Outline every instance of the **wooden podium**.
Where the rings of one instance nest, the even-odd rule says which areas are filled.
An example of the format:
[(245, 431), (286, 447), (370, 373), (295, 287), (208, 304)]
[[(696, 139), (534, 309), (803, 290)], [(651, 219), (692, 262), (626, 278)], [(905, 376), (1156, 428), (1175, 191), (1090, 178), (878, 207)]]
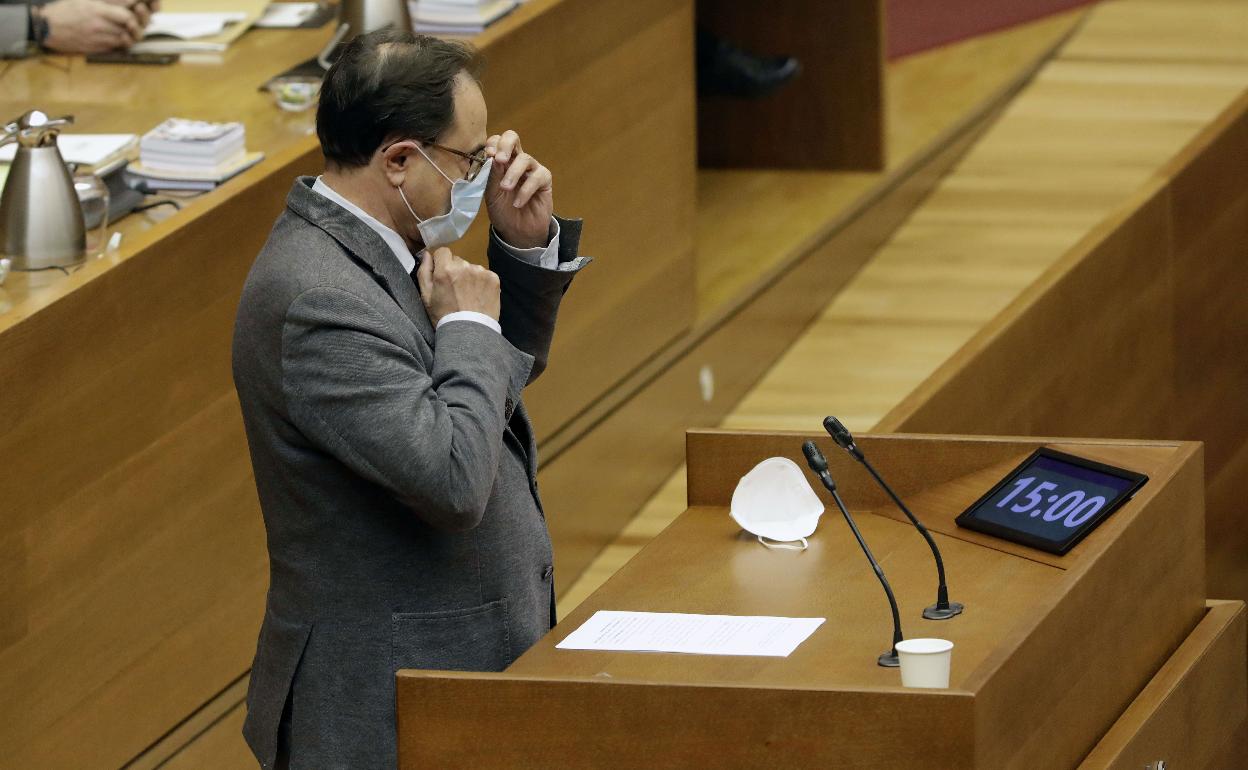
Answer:
[[(859, 446), (933, 532), (944, 555), (952, 599), (966, 603), (966, 613), (950, 621), (924, 621), (919, 613), (936, 597), (935, 568), (926, 544), (856, 463), (824, 436), (698, 431), (687, 435), (689, 509), (547, 636), (502, 673), (400, 671), (396, 677), (400, 767), (755, 767), (782, 761), (793, 766), (972, 768), (1102, 766), (1137, 767), (1138, 758), (1187, 767), (1229, 766), (1242, 747), (1246, 715), (1245, 616), (1242, 602), (1205, 602), (1202, 449), (1198, 443), (1017, 439), (893, 435), (860, 437)], [(738, 478), (766, 456), (787, 456), (803, 465), (800, 446), (815, 437), (829, 459), (833, 476), (897, 594), (906, 637), (942, 637), (955, 642), (951, 687), (945, 691), (901, 688), (899, 672), (875, 664), (891, 637), (890, 613), (878, 583), (831, 500), (807, 551), (766, 550), (728, 518), (727, 507)], [(1146, 473), (1150, 482), (1067, 555), (1060, 557), (957, 528), (952, 520), (1040, 445)], [(721, 614), (825, 617), (828, 621), (787, 659), (557, 650), (555, 645), (599, 609)]]

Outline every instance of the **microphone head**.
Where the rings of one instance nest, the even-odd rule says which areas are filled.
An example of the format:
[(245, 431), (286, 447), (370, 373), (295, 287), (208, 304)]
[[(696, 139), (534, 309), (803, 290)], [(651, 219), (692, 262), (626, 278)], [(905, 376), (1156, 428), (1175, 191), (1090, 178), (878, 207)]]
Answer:
[(826, 458), (813, 441), (806, 441), (803, 445), (803, 451), (810, 468), (818, 474), (823, 474), (827, 472), (828, 468), (828, 464)]
[(824, 418), (823, 425), (825, 429), (838, 445), (842, 448), (848, 451), (852, 451), (855, 447), (854, 438), (848, 429), (834, 416), (828, 416)]

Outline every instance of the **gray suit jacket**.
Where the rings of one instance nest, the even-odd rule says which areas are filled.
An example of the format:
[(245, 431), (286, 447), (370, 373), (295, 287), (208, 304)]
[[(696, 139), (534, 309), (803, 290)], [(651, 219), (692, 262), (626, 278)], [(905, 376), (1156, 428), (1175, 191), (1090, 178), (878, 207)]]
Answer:
[[(29, 13), (26, 0), (0, 0), (0, 58), (18, 58), (26, 56), (28, 52)], [(37, 6), (45, 4), (49, 0), (35, 0), (29, 4)], [(4, 116), (1, 120), (6, 120), (13, 116)]]
[(521, 389), (544, 369), (560, 300), (585, 258), (576, 258), (581, 222), (561, 220), (561, 270), (546, 270), (515, 259), (492, 237), (488, 257), (502, 284), (501, 335), (474, 321), (450, 322), (435, 335), (414, 283), (379, 236), (346, 210), (311, 190), (312, 178), (300, 178), (246, 280), (235, 326), (233, 367), (267, 533), (271, 581), (248, 692), (244, 735), (263, 768), (273, 766), (281, 716), (289, 698), (292, 768), (395, 768), (394, 672), (401, 668), (501, 671), (554, 625), (552, 550), (536, 485), (535, 441), (521, 401)]

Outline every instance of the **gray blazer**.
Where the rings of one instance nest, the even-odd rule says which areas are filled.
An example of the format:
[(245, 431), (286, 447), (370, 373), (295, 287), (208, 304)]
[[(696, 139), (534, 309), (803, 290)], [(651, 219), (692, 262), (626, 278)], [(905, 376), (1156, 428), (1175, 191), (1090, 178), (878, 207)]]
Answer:
[[(0, 58), (19, 58), (28, 55), (29, 12), (27, 0), (0, 0)], [(45, 4), (50, 0), (33, 0), (29, 5), (40, 6)], [(0, 120), (6, 120), (13, 116), (2, 116)]]
[(589, 260), (577, 257), (581, 222), (561, 220), (560, 270), (546, 270), (512, 258), (492, 235), (488, 256), (502, 283), (501, 334), (470, 321), (448, 323), (435, 335), (414, 282), (378, 235), (338, 205), (311, 190), (312, 178), (300, 178), (245, 283), (235, 326), (233, 367), (267, 533), (271, 581), (249, 686), (244, 736), (263, 768), (273, 766), (283, 708), (288, 707), (292, 768), (394, 768), (396, 764), (395, 671), (402, 668), (501, 671), (554, 625), (552, 550), (536, 485), (535, 443), (520, 391), (544, 369), (560, 302), (576, 271)]

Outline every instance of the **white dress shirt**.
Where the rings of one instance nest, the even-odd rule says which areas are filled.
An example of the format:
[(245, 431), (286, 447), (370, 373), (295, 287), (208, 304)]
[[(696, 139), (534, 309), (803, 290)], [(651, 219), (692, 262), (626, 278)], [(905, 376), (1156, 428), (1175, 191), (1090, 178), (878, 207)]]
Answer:
[[(419, 261), (425, 258), (427, 251), (423, 250), (416, 256), (412, 255), (404, 238), (331, 188), (318, 176), (312, 188), (316, 192), (348, 211), (377, 233), (390, 248), (407, 274), (412, 273)], [(499, 240), (512, 256), (528, 263), (547, 269), (558, 269), (559, 238), (560, 234), (558, 222), (552, 218), (553, 235), (546, 247), (518, 248), (506, 243), (499, 235)], [(467, 321), (480, 323), (501, 334), (501, 327), (497, 321), (488, 315), (473, 311), (456, 311), (439, 318), (437, 328), (454, 321)]]

